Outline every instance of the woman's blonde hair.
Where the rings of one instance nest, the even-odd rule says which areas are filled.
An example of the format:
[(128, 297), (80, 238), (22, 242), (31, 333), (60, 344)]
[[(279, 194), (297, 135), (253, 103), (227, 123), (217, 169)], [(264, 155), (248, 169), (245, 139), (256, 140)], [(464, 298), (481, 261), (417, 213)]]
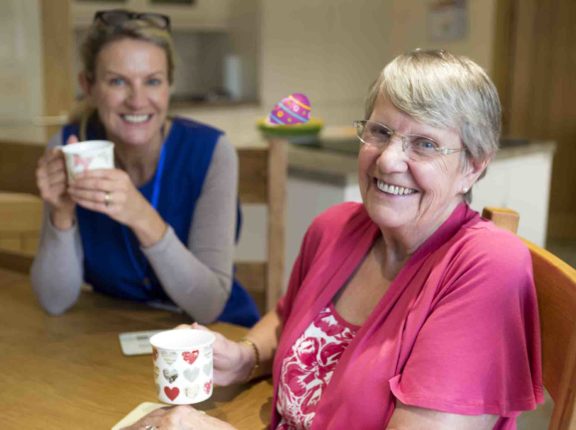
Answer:
[(371, 116), (377, 97), (383, 94), (398, 109), (418, 120), (433, 126), (453, 129), (458, 132), (468, 158), (475, 162), (490, 161), (497, 150), (501, 129), (501, 107), (497, 91), (493, 83), (482, 68), (467, 57), (454, 55), (442, 50), (422, 50), (418, 49), (398, 56), (384, 68), (371, 88), (367, 98), (365, 114), (367, 119)]
[[(162, 48), (166, 55), (168, 71), (167, 79), (171, 85), (173, 81), (175, 64), (175, 51), (172, 37), (169, 31), (158, 27), (145, 20), (134, 19), (126, 21), (120, 25), (110, 25), (97, 21), (90, 27), (80, 47), (80, 53), (84, 74), (89, 83), (94, 82), (98, 55), (106, 45), (119, 40), (130, 39), (148, 42)], [(80, 122), (80, 139), (85, 139), (87, 122), (95, 116), (95, 107), (90, 104), (88, 100), (84, 99), (80, 101), (71, 115), (71, 122)]]

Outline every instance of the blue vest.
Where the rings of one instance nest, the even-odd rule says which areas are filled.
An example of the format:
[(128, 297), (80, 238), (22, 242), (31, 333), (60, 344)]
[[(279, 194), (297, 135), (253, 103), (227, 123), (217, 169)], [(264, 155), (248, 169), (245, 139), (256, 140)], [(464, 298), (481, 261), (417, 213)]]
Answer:
[[(186, 244), (196, 204), (200, 195), (216, 144), (222, 133), (216, 129), (193, 121), (176, 118), (164, 143), (163, 152), (154, 177), (139, 189), (143, 196), (155, 206), (163, 220), (171, 226), (182, 243)], [(98, 292), (124, 299), (145, 302), (152, 301), (171, 302), (140, 248), (138, 240), (129, 228), (100, 213), (77, 207), (77, 217), (84, 255), (84, 279)], [(234, 279), (231, 296), (218, 320), (252, 327), (259, 317), (255, 303), (245, 290)], [(88, 126), (86, 139), (105, 139), (105, 133), (98, 126)], [(73, 124), (63, 127), (63, 143), (73, 134), (78, 135), (78, 125)], [(157, 195), (153, 196), (155, 188)]]

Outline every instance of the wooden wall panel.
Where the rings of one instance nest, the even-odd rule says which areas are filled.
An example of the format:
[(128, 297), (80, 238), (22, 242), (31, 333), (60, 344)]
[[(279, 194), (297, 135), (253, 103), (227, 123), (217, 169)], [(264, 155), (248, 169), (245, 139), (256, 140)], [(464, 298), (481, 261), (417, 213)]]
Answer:
[[(74, 103), (74, 90), (73, 61), (72, 49), (73, 41), (73, 29), (70, 8), (70, 0), (44, 0), (39, 2), (41, 10), (43, 62), (44, 116), (51, 117), (69, 113)], [(60, 125), (48, 126), (45, 134), (50, 137), (60, 129)]]
[(575, 27), (576, 5), (575, 0), (512, 0), (512, 33), (510, 54), (512, 58), (507, 84), (503, 84), (509, 93), (503, 100), (507, 104), (504, 111), (508, 113), (505, 131), (506, 136), (550, 140), (557, 142), (557, 151), (554, 159), (550, 198), (548, 236), (552, 239), (576, 240), (576, 170), (573, 165), (576, 155), (576, 110), (574, 103), (576, 99), (576, 35)]

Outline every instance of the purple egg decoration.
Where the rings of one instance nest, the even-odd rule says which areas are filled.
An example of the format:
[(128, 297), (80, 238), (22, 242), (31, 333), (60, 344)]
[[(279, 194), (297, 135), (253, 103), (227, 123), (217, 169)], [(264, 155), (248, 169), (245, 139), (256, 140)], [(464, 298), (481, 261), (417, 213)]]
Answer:
[(311, 106), (308, 97), (301, 93), (293, 93), (283, 99), (274, 106), (268, 117), (268, 123), (272, 125), (294, 125), (307, 123), (310, 119)]

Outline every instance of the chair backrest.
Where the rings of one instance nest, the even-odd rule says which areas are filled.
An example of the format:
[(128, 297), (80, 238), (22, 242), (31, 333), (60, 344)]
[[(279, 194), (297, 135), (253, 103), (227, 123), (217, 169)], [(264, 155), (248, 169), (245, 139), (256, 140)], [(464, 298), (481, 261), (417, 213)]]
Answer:
[(266, 262), (236, 262), (236, 275), (239, 280), (255, 299), (262, 313), (274, 308), (282, 293), (284, 270), (286, 183), (287, 168), (286, 141), (279, 139), (269, 139), (265, 147), (254, 147), (238, 148), (239, 162), (239, 198), (242, 203), (253, 204), (264, 204), (267, 210), (266, 243)]
[[(541, 327), (543, 370), (544, 385), (554, 401), (554, 405), (549, 430), (576, 430), (576, 318), (576, 270), (556, 256), (544, 249), (528, 241), (524, 240), (531, 253), (535, 283), (537, 292)], [(517, 213), (508, 209), (484, 208), (483, 217), (490, 219), (497, 225), (516, 233), (519, 217)]]
[(0, 190), (3, 192), (9, 192), (37, 194), (37, 189), (35, 179), (35, 171), (38, 160), (45, 150), (45, 146), (40, 144), (17, 142), (8, 142), (4, 141), (0, 143)]
[(1, 142), (0, 147), (0, 267), (24, 273), (28, 273), (31, 266), (39, 235), (42, 206), (41, 200), (36, 195), (35, 172), (37, 161), (44, 151), (45, 147), (39, 144), (14, 142)]

